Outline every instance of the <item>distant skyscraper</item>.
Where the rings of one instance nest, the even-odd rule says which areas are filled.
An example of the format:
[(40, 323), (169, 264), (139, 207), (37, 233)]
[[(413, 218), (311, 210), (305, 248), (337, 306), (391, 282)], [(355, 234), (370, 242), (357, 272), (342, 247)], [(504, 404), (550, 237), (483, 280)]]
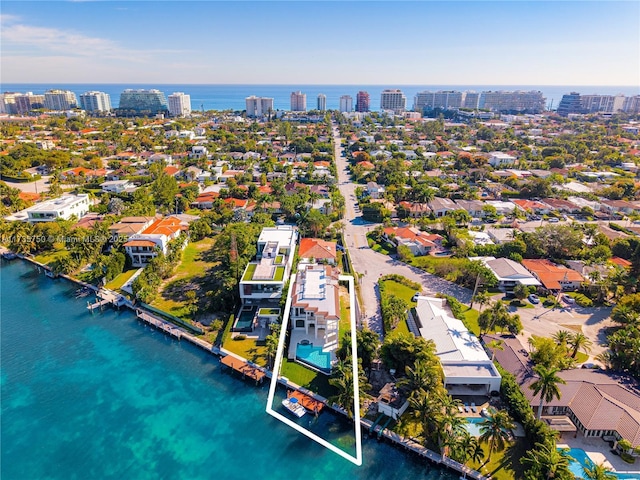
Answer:
[(380, 106), (381, 110), (391, 110), (397, 113), (403, 112), (406, 107), (406, 98), (404, 94), (401, 90), (397, 89), (385, 89), (381, 94), (381, 99)]
[(168, 96), (168, 107), (170, 115), (175, 117), (180, 116), (189, 116), (191, 113), (191, 104), (190, 95), (186, 94), (182, 92), (175, 92)]
[(50, 90), (44, 93), (44, 107), (51, 110), (67, 110), (78, 107), (78, 104), (75, 93), (67, 90)]
[(300, 91), (296, 92), (292, 92), (290, 97), (291, 103), (291, 111), (306, 111), (307, 108), (306, 103), (306, 95)]
[(80, 104), (81, 108), (88, 112), (108, 112), (112, 110), (110, 95), (106, 93), (97, 91), (89, 91), (80, 95)]
[(429, 110), (438, 108), (443, 109), (451, 109), (460, 108), (463, 103), (463, 93), (459, 91), (441, 91), (433, 92), (426, 91), (417, 93), (414, 99), (414, 110), (421, 113), (425, 108)]
[(121, 92), (119, 106), (118, 110), (120, 114), (127, 115), (132, 113), (146, 115), (153, 115), (161, 113), (166, 113), (168, 110), (168, 105), (164, 93), (156, 89), (147, 90), (141, 89), (136, 90), (132, 89), (127, 89)]
[(479, 104), (480, 94), (476, 92), (465, 92), (463, 96), (463, 108), (472, 109), (479, 109)]
[(326, 109), (326, 95), (322, 94), (319, 94), (317, 98), (317, 110), (321, 111), (325, 111)]
[(359, 91), (356, 96), (356, 112), (368, 112), (370, 109), (370, 97), (367, 91)]
[(545, 110), (545, 99), (541, 91), (483, 91), (480, 96), (479, 107), (493, 111), (502, 112), (516, 112), (539, 113)]
[(252, 117), (259, 117), (270, 114), (274, 110), (273, 103), (273, 98), (263, 97), (250, 96), (250, 97), (245, 98), (246, 110), (247, 116)]
[(14, 98), (15, 100), (15, 113), (20, 114), (24, 114), (29, 112), (34, 109), (43, 108), (44, 106), (44, 95), (35, 95), (31, 92), (28, 92), (24, 94), (16, 94)]
[(348, 95), (344, 95), (340, 97), (339, 108), (340, 112), (351, 112), (353, 109), (353, 98)]
[(21, 93), (10, 92), (6, 92), (0, 95), (0, 113), (14, 114), (18, 112), (16, 112), (16, 108), (15, 97)]
[(582, 113), (582, 104), (580, 94), (576, 92), (572, 92), (569, 94), (564, 94), (558, 106), (557, 111), (558, 114), (565, 117), (571, 114)]

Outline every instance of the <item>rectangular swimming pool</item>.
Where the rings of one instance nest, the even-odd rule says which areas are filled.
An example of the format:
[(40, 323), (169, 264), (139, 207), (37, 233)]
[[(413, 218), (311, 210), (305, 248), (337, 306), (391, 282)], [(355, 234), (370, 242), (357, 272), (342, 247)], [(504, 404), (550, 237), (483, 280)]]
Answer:
[(251, 332), (256, 310), (257, 307), (253, 307), (247, 310), (244, 308), (240, 311), (240, 315), (238, 316), (234, 325), (231, 331), (238, 332)]
[(465, 424), (465, 429), (473, 436), (478, 438), (481, 434), (480, 428), (480, 424), (486, 419), (479, 417), (465, 417), (468, 423)]
[(310, 343), (308, 344), (298, 343), (296, 350), (296, 359), (327, 374), (331, 374), (331, 354), (328, 352), (323, 352), (322, 347), (316, 346)]

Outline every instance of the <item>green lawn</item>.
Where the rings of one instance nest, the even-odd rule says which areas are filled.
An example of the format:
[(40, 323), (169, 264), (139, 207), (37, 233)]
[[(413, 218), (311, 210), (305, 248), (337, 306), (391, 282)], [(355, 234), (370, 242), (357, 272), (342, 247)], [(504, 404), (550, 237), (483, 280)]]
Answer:
[(397, 254), (397, 248), (393, 245), (387, 242), (376, 243), (371, 234), (370, 233), (367, 237), (368, 244), (371, 249), (379, 253), (386, 255)]
[(134, 268), (124, 272), (117, 276), (111, 281), (105, 285), (106, 288), (115, 291), (120, 289), (133, 275), (138, 269)]
[(185, 302), (185, 292), (192, 290), (201, 290), (198, 296), (204, 296), (204, 292), (208, 291), (207, 283), (209, 279), (207, 272), (216, 266), (216, 264), (206, 260), (206, 254), (211, 248), (214, 242), (213, 238), (206, 238), (196, 242), (190, 242), (184, 250), (182, 260), (176, 271), (175, 275), (163, 283), (159, 289), (161, 294), (150, 304), (154, 307), (182, 319), (190, 320), (192, 315), (188, 306)]
[(257, 344), (255, 339), (234, 340), (233, 338), (230, 338), (224, 343), (223, 348), (263, 367), (267, 365), (266, 351), (266, 347)]
[(465, 318), (463, 322), (468, 329), (475, 335), (479, 337), (480, 333), (480, 328), (478, 322), (479, 311), (474, 309), (468, 309), (463, 312)]
[(285, 377), (292, 382), (306, 388), (327, 398), (335, 394), (335, 388), (328, 383), (329, 377), (321, 373), (312, 370), (296, 362), (284, 358), (279, 375)]
[(38, 255), (34, 257), (34, 260), (42, 264), (47, 265), (54, 262), (60, 258), (64, 257), (69, 255), (69, 251), (65, 249), (61, 250), (58, 250), (50, 252), (46, 252)]
[[(409, 306), (411, 308), (416, 306), (416, 302), (412, 302), (412, 298), (416, 292), (416, 290), (412, 288), (392, 280), (385, 280), (382, 282), (384, 285), (384, 295), (394, 296), (405, 300)], [(410, 333), (408, 326), (406, 321), (400, 321), (394, 330), (406, 333)]]
[[(494, 451), (490, 459), (484, 466), (480, 467), (488, 458), (480, 462), (468, 462), (469, 466), (496, 480), (511, 480), (515, 478), (524, 478), (524, 467), (520, 464), (520, 460), (525, 454), (528, 447), (528, 443), (525, 438), (516, 438), (515, 441), (509, 443), (507, 447), (501, 451)], [(482, 443), (486, 456), (489, 450), (488, 444)]]

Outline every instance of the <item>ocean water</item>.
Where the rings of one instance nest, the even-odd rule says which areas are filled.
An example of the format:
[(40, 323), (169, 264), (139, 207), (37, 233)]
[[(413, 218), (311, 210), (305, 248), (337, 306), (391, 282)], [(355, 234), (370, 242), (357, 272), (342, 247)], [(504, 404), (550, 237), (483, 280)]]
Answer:
[[(86, 310), (86, 299), (74, 299), (75, 286), (63, 280), (51, 280), (36, 272), (34, 267), (19, 260), (2, 262), (0, 269), (0, 316), (1, 338), (0, 365), (1, 426), (0, 478), (4, 480), (72, 479), (217, 479), (234, 480), (295, 478), (313, 480), (346, 478), (367, 479), (453, 479), (457, 476), (432, 466), (387, 444), (365, 437), (363, 446), (364, 466), (357, 467), (264, 413), (268, 386), (257, 387), (227, 373), (221, 373), (216, 358), (184, 342), (175, 341), (139, 323), (131, 312), (107, 310), (93, 315)], [(343, 420), (324, 412), (314, 429), (347, 450), (352, 446), (352, 434)]]
[(316, 109), (318, 93), (326, 94), (327, 109), (338, 109), (341, 95), (352, 95), (354, 109), (357, 91), (364, 90), (370, 94), (370, 110), (377, 111), (380, 107), (380, 93), (387, 88), (400, 88), (407, 98), (407, 108), (412, 109), (415, 94), (421, 91), (454, 90), (463, 91), (470, 90), (479, 92), (487, 90), (504, 90), (508, 91), (521, 90), (536, 90), (542, 91), (546, 99), (547, 106), (557, 107), (563, 95), (573, 91), (583, 94), (593, 94), (612, 95), (621, 93), (628, 96), (640, 94), (640, 86), (554, 86), (534, 85), (522, 86), (496, 85), (492, 86), (482, 85), (263, 85), (257, 85), (147, 84), (46, 84), (34, 83), (26, 84), (0, 83), (0, 92), (31, 92), (41, 94), (50, 89), (56, 88), (74, 91), (79, 101), (79, 95), (87, 91), (96, 90), (110, 94), (112, 106), (117, 109), (121, 92), (128, 88), (141, 89), (154, 88), (164, 92), (166, 96), (174, 92), (183, 92), (190, 95), (192, 110), (245, 110), (245, 97), (253, 95), (274, 98), (274, 109), (279, 110), (290, 110), (290, 93), (300, 90), (307, 95), (307, 109)]

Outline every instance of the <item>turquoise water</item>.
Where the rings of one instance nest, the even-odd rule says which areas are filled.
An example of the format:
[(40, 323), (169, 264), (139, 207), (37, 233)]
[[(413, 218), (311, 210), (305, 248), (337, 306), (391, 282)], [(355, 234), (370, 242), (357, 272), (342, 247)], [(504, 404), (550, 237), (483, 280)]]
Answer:
[(465, 417), (468, 423), (464, 425), (466, 429), (472, 436), (478, 437), (481, 435), (480, 428), (480, 423), (484, 421), (484, 418), (474, 417)]
[(233, 328), (233, 331), (237, 331), (241, 332), (252, 331), (252, 326), (255, 314), (256, 308), (254, 307), (250, 310), (242, 310), (239, 317), (236, 321), (236, 323)]
[[(570, 462), (569, 466), (570, 470), (576, 478), (580, 479), (584, 478), (583, 466), (590, 466), (594, 464), (583, 449), (576, 448), (568, 449), (568, 453), (574, 460)], [(640, 474), (625, 474), (612, 472), (618, 479), (633, 480), (640, 480)]]
[[(256, 387), (228, 373), (221, 374), (216, 358), (184, 342), (175, 341), (139, 323), (131, 313), (108, 310), (92, 315), (86, 310), (86, 300), (72, 298), (77, 287), (62, 280), (52, 280), (36, 273), (32, 266), (17, 260), (0, 266), (0, 320), (2, 329), (0, 359), (1, 429), (0, 476), (3, 480), (72, 479), (214, 479), (235, 480), (296, 478), (314, 480), (344, 478), (392, 480), (397, 479), (454, 479), (458, 477), (433, 467), (393, 447), (365, 437), (363, 449), (364, 467), (356, 467), (264, 413), (268, 386)], [(325, 412), (313, 428), (347, 450), (352, 444), (352, 427)]]
[(327, 352), (322, 352), (322, 347), (314, 346), (311, 344), (308, 345), (298, 344), (296, 348), (296, 358), (327, 373), (331, 371), (331, 354)]

